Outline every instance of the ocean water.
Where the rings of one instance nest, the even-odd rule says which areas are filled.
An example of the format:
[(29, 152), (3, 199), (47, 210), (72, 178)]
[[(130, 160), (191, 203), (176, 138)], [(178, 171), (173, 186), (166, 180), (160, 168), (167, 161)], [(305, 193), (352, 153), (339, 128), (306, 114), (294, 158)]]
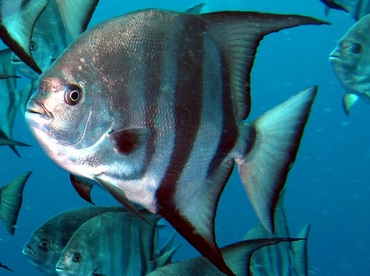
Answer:
[[(328, 55), (339, 39), (355, 21), (347, 13), (333, 10), (325, 17), (323, 4), (318, 0), (211, 0), (206, 4), (205, 11), (235, 10), (301, 14), (327, 20), (332, 25), (322, 26), (302, 26), (268, 35), (261, 42), (251, 75), (252, 111), (247, 121), (258, 117), (271, 108), (311, 85), (319, 85), (319, 90), (300, 147), (296, 161), (286, 182), (285, 208), (292, 237), (306, 224), (312, 225), (309, 240), (309, 272), (313, 275), (370, 275), (370, 237), (369, 233), (370, 221), (369, 211), (370, 205), (370, 168), (369, 125), (370, 107), (362, 102), (358, 103), (349, 117), (344, 114), (341, 102), (343, 92), (328, 61)], [(41, 150), (25, 124), (22, 115), (18, 113), (13, 135), (14, 139), (31, 144), (33, 148), (18, 148), (23, 158), (19, 159), (8, 147), (0, 147), (0, 186), (7, 184), (25, 171), (34, 171), (24, 189), (24, 198), (15, 235), (10, 236), (0, 222), (0, 261), (16, 271), (15, 273), (0, 269), (0, 275), (41, 275), (22, 255), (22, 247), (36, 228), (54, 215), (72, 208), (88, 206), (76, 193), (70, 183), (68, 175), (51, 162)], [(257, 220), (236, 172), (234, 172), (222, 196), (216, 218), (217, 242), (222, 246), (241, 240), (245, 233), (256, 224)], [(92, 19), (90, 26), (109, 18), (135, 10), (152, 7), (182, 11), (200, 2), (192, 1), (159, 0), (143, 1), (101, 0)], [(179, 260), (200, 255), (179, 237), (176, 242), (183, 244), (174, 259)], [(117, 204), (106, 192), (95, 188), (92, 197), (97, 205)], [(28, 82), (23, 78), (18, 87)], [(172, 232), (169, 226), (165, 231)]]

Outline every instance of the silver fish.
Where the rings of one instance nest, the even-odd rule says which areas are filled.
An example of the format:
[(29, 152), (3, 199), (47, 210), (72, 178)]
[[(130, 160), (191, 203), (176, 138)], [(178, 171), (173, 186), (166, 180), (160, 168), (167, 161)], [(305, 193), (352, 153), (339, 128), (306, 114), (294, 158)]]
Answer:
[(15, 180), (14, 180), (8, 184), (0, 188), (0, 218), (3, 222), (7, 231), (12, 235), (15, 234), (16, 224), (22, 203), (23, 199), (23, 191), (26, 183), (28, 179), (32, 172), (27, 172), (17, 177)]
[(60, 257), (61, 252), (71, 237), (83, 223), (96, 216), (106, 212), (127, 212), (127, 210), (122, 207), (114, 206), (109, 207), (97, 206), (92, 206), (73, 210), (67, 211), (54, 216), (38, 228), (33, 232), (29, 241), (23, 246), (23, 253), (28, 260), (39, 270), (44, 273), (56, 275), (55, 266)]
[[(324, 22), (303, 16), (234, 12), (224, 12), (196, 15), (156, 10), (143, 10), (111, 19), (88, 30), (75, 40), (40, 78), (38, 91), (28, 103), (26, 118), (32, 132), (49, 157), (71, 174), (92, 180), (104, 187), (120, 202), (135, 213), (134, 202), (163, 217), (198, 250), (225, 273), (232, 274), (225, 264), (215, 241), (214, 220), (219, 197), (236, 163), (247, 191), (258, 216), (266, 228), (273, 230), (272, 216), (278, 196), (293, 162), (316, 90), (313, 86), (253, 122), (246, 125), (243, 121), (250, 111), (249, 76), (258, 44), (265, 34), (304, 24), (323, 24)], [(73, 185), (84, 192), (92, 186), (77, 182)]]
[(370, 15), (367, 15), (351, 27), (343, 37), (338, 41), (338, 45), (330, 54), (329, 60), (340, 83), (345, 90), (343, 100), (344, 112), (348, 115), (351, 109), (360, 98), (370, 104), (370, 36), (368, 35), (370, 32)]
[[(250, 261), (252, 255), (256, 250), (260, 250), (278, 244), (290, 244), (290, 242), (294, 242), (298, 239), (280, 238), (266, 238), (264, 239), (256, 239), (243, 241), (221, 248), (222, 255), (225, 261), (233, 272), (238, 276), (245, 275), (250, 275), (250, 272), (254, 269)], [(163, 266), (146, 275), (149, 276), (157, 276), (164, 275), (168, 276), (173, 275), (197, 275), (201, 276), (206, 275), (226, 275), (220, 271), (207, 259), (203, 257), (198, 257), (187, 260), (184, 260)], [(277, 274), (251, 274), (254, 275), (279, 275)]]
[(155, 235), (156, 231), (156, 224), (159, 217), (147, 212), (142, 214), (150, 223), (145, 222), (131, 213), (109, 213), (109, 212), (94, 217), (86, 222), (74, 233), (61, 253), (60, 258), (56, 266), (56, 271), (60, 276), (73, 275), (82, 275), (86, 276), (91, 275), (144, 275), (156, 269), (156, 259), (161, 257), (156, 255), (157, 249), (155, 246), (157, 243)]

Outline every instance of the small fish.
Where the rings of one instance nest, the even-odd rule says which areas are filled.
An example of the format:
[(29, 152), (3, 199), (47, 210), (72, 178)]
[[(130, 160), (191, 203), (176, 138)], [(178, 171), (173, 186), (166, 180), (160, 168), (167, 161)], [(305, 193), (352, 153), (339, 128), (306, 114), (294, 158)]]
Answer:
[[(294, 270), (297, 276), (308, 276), (308, 262), (307, 247), (308, 229), (306, 225), (298, 235), (299, 240), (289, 243), (280, 243), (272, 246), (264, 247), (255, 251), (251, 257), (251, 269), (254, 275), (292, 275)], [(284, 189), (280, 195), (274, 216), (275, 225), (274, 234), (268, 232), (260, 223), (258, 224), (248, 232), (244, 238), (245, 240), (256, 239), (270, 239), (280, 237), (290, 237), (288, 224), (283, 206), (283, 201), (285, 193)]]
[(144, 275), (158, 268), (156, 259), (162, 257), (157, 255), (156, 225), (159, 217), (146, 211), (142, 210), (141, 215), (143, 215), (149, 223), (145, 222), (131, 213), (105, 213), (94, 217), (86, 222), (74, 233), (61, 253), (60, 258), (56, 266), (56, 272), (60, 275), (133, 275)]
[[(225, 261), (233, 272), (237, 275), (279, 275), (277, 274), (251, 274), (250, 272), (254, 270), (250, 260), (255, 251), (270, 247), (270, 246), (282, 243), (290, 244), (290, 242), (294, 242), (298, 239), (280, 238), (266, 238), (264, 239), (258, 239), (242, 241), (225, 247), (220, 249)], [(168, 276), (173, 275), (211, 275), (226, 275), (221, 272), (207, 259), (203, 257), (191, 258), (193, 259), (183, 260), (178, 262), (165, 265), (146, 275), (149, 276), (159, 276), (164, 275)]]
[(349, 115), (350, 111), (355, 103), (360, 99), (361, 99), (370, 104), (370, 36), (368, 35), (370, 32), (370, 15), (367, 15), (360, 20), (350, 28), (344, 36), (338, 41), (338, 45), (330, 54), (329, 59), (336, 75), (345, 92), (343, 99), (343, 105), (345, 113)]
[(37, 268), (44, 273), (52, 273), (56, 274), (55, 270), (55, 266), (60, 257), (61, 252), (71, 237), (83, 223), (96, 216), (108, 212), (127, 212), (127, 210), (122, 207), (112, 206), (113, 207), (91, 206), (61, 213), (51, 218), (33, 232), (29, 241), (23, 246), (23, 253), (28, 260)]
[[(120, 202), (135, 213), (132, 201), (164, 218), (199, 251), (227, 274), (233, 274), (224, 262), (215, 241), (214, 220), (219, 198), (236, 162), (243, 182), (258, 216), (266, 228), (273, 231), (272, 216), (278, 196), (293, 162), (316, 91), (315, 87), (309, 88), (278, 107), (268, 112), (257, 121), (247, 124), (243, 122), (250, 110), (249, 77), (257, 46), (264, 35), (286, 28), (308, 24), (325, 24), (313, 18), (294, 15), (279, 15), (258, 13), (224, 12), (196, 15), (157, 10), (145, 10), (135, 12), (112, 19), (91, 28), (76, 39), (40, 78), (38, 90), (28, 103), (26, 119), (32, 132), (49, 157), (73, 175), (95, 181), (107, 190)], [(84, 194), (91, 186), (75, 181), (74, 186)]]
[(7, 231), (12, 235), (14, 235), (17, 221), (20, 210), (22, 204), (23, 196), (23, 191), (26, 183), (28, 179), (32, 172), (26, 172), (18, 177), (10, 183), (0, 188), (0, 218), (3, 222)]
[(0, 51), (0, 73), (3, 77), (7, 76), (11, 76), (0, 80), (0, 145), (8, 145), (15, 154), (19, 157), (21, 157), (18, 151), (15, 146), (29, 146), (27, 144), (13, 140), (13, 129), (16, 113), (20, 105), (20, 99), (18, 91), (16, 91), (16, 72), (14, 67), (11, 62), (11, 58), (12, 52), (10, 49), (4, 49)]
[(1, 267), (5, 269), (10, 271), (15, 272), (15, 271), (11, 269), (6, 265), (0, 262), (0, 267)]

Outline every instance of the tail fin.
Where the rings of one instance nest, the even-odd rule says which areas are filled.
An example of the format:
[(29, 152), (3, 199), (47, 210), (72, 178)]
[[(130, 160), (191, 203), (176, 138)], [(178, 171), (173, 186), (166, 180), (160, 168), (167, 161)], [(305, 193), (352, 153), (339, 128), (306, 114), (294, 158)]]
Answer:
[(285, 183), (289, 171), (295, 159), (306, 122), (314, 99), (318, 88), (315, 86), (307, 89), (283, 103), (267, 112), (261, 117), (252, 123), (251, 129), (251, 133), (248, 138), (252, 144), (245, 159), (241, 160), (236, 160), (240, 174), (241, 179), (248, 193), (251, 202), (261, 222), (266, 229), (273, 233), (274, 225), (274, 213), (280, 193)]
[(293, 268), (297, 276), (307, 276), (308, 274), (308, 249), (307, 245), (308, 241), (308, 237), (310, 229), (310, 225), (306, 225), (300, 232), (297, 237), (304, 239), (303, 240), (292, 243), (293, 255)]
[(15, 227), (20, 209), (22, 202), (23, 191), (25, 184), (32, 172), (26, 172), (10, 183), (0, 189), (0, 218), (2, 219), (7, 230), (12, 236), (15, 231)]

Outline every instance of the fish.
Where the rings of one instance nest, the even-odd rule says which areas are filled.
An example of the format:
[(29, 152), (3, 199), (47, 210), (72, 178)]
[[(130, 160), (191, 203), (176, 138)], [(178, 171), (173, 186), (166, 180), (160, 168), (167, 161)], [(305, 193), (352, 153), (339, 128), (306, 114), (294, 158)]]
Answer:
[[(225, 261), (236, 275), (274, 275), (272, 274), (251, 274), (253, 267), (250, 262), (250, 260), (255, 251), (263, 248), (267, 248), (273, 245), (284, 243), (282, 244), (294, 242), (298, 239), (282, 238), (266, 238), (264, 239), (255, 239), (238, 242), (221, 248), (221, 252)], [(218, 275), (225, 275), (212, 264), (209, 260), (204, 257), (198, 257), (169, 264), (168, 264), (153, 271), (147, 274), (147, 276), (174, 275)]]
[(154, 247), (158, 244), (155, 237), (156, 229), (156, 225), (160, 217), (145, 210), (142, 214), (150, 223), (145, 222), (130, 212), (122, 213), (104, 213), (96, 216), (84, 223), (72, 236), (62, 251), (55, 268), (58, 275), (144, 275), (156, 269), (157, 258), (162, 258), (155, 253), (159, 251)]
[(148, 9), (127, 14), (105, 21), (89, 29), (77, 38), (40, 77), (38, 89), (28, 103), (25, 117), (32, 133), (47, 155), (61, 167), (74, 176), (74, 187), (84, 195), (93, 186), (77, 179), (87, 179), (105, 188), (115, 199), (135, 213), (133, 202), (164, 218), (193, 246), (226, 274), (233, 275), (224, 262), (215, 240), (214, 225), (215, 214), (220, 195), (236, 163), (254, 209), (265, 227), (272, 231), (272, 216), (278, 196), (293, 162), (317, 89), (314, 85), (251, 123), (243, 123), (250, 111), (250, 72), (259, 42), (267, 34), (291, 27), (308, 24), (325, 24), (325, 22), (308, 17), (293, 15), (278, 15), (262, 13), (224, 12), (195, 15), (162, 10)]
[(364, 100), (366, 103), (370, 104), (370, 37), (366, 34), (370, 32), (370, 15), (367, 15), (360, 20), (351, 27), (338, 42), (337, 45), (330, 54), (329, 60), (336, 75), (341, 85), (345, 91), (343, 98), (343, 105), (344, 111), (348, 116), (354, 104), (360, 99)]
[(0, 267), (4, 268), (4, 269), (14, 272), (16, 272), (10, 268), (6, 265), (0, 262)]
[(83, 223), (96, 216), (108, 212), (127, 212), (127, 210), (120, 206), (110, 206), (106, 207), (102, 206), (91, 206), (67, 211), (60, 213), (48, 220), (34, 231), (29, 239), (23, 247), (23, 254), (38, 270), (44, 273), (56, 275), (55, 266), (60, 257), (61, 252), (71, 237)]
[[(264, 247), (255, 251), (251, 256), (250, 260), (251, 264), (251, 270), (254, 275), (294, 275), (293, 270), (297, 276), (308, 276), (308, 256), (307, 252), (308, 234), (309, 226), (304, 226), (297, 237), (299, 240), (289, 243), (280, 243), (275, 245)], [(275, 224), (274, 234), (269, 232), (259, 223), (245, 235), (244, 240), (263, 239), (271, 239), (279, 237), (291, 237), (283, 204), (285, 193), (285, 189), (281, 192), (274, 216)]]
[(16, 0), (14, 1), (0, 1), (0, 37), (7, 46), (15, 52), (12, 58), (14, 64), (19, 72), (23, 75), (33, 80), (37, 79), (40, 73), (52, 63), (55, 59), (73, 39), (86, 30), (95, 9), (99, 1), (97, 0), (78, 0), (70, 1), (44, 0), (36, 1)]
[(323, 3), (329, 8), (334, 9), (340, 10), (348, 12), (355, 21), (357, 21), (363, 17), (370, 13), (370, 1), (368, 0), (319, 0)]
[(16, 225), (23, 199), (23, 191), (26, 183), (30, 176), (32, 172), (31, 171), (24, 173), (19, 176), (14, 180), (8, 184), (0, 188), (0, 218), (3, 222), (5, 227), (9, 234), (14, 235), (16, 229)]
[(18, 109), (19, 105), (19, 95), (16, 89), (16, 80), (18, 77), (14, 67), (11, 63), (11, 59), (12, 51), (9, 49), (0, 50), (0, 71), (2, 78), (0, 81), (0, 135), (1, 145), (8, 145), (13, 152), (19, 157), (22, 157), (15, 146), (24, 146), (29, 147), (30, 145), (20, 142), (13, 140), (13, 130), (16, 113)]

